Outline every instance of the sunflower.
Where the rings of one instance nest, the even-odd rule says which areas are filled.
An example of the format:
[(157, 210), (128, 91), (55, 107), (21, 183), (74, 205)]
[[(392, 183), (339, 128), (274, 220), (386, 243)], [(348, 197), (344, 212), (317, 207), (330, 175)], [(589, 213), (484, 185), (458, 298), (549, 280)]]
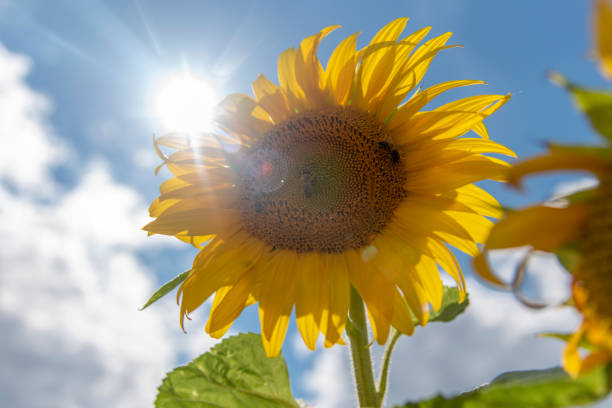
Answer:
[[(481, 254), (474, 258), (474, 266), (477, 273), (492, 284), (502, 287), (512, 286), (498, 279), (489, 267), (486, 257), (489, 250), (528, 246), (533, 250), (557, 253), (564, 257), (573, 276), (572, 293), (573, 304), (583, 317), (583, 323), (570, 338), (563, 355), (563, 363), (567, 372), (573, 376), (577, 376), (612, 360), (612, 303), (608, 300), (612, 290), (612, 187), (612, 147), (609, 143), (612, 135), (600, 118), (609, 117), (612, 100), (612, 94), (579, 88), (557, 73), (551, 79), (572, 93), (579, 108), (587, 113), (594, 128), (607, 138), (607, 146), (599, 147), (550, 145), (550, 153), (518, 163), (509, 170), (508, 177), (511, 184), (518, 186), (524, 176), (534, 173), (558, 170), (574, 170), (591, 172), (598, 177), (599, 185), (595, 188), (577, 193), (567, 198), (565, 207), (538, 205), (510, 213), (492, 229)], [(612, 78), (612, 8), (607, 0), (595, 0), (593, 17), (596, 52), (602, 75)], [(582, 359), (577, 349), (585, 344), (584, 339), (590, 344), (591, 352)], [(517, 269), (517, 278), (523, 272), (523, 262)]]
[[(143, 228), (150, 233), (167, 234), (201, 247), (189, 275), (179, 289), (181, 327), (185, 317), (215, 293), (206, 330), (212, 337), (221, 338), (245, 307), (258, 302), (263, 345), (269, 357), (279, 354), (294, 305), (297, 325), (307, 347), (314, 350), (320, 332), (326, 347), (343, 342), (352, 285), (365, 302), (375, 341), (385, 344), (392, 326), (404, 334), (413, 334), (413, 316), (426, 325), (430, 308), (440, 309), (443, 290), (438, 265), (454, 278), (463, 296), (466, 287), (460, 267), (447, 244), (474, 256), (492, 223), (487, 217), (502, 217), (497, 200), (472, 183), (484, 179), (502, 180), (509, 164), (483, 152), (514, 156), (511, 150), (490, 140), (482, 121), (510, 99), (503, 95), (474, 96), (448, 103), (429, 111), (422, 110), (433, 98), (450, 89), (484, 82), (472, 80), (449, 81), (423, 89), (418, 87), (434, 56), (448, 47), (449, 32), (420, 44), (431, 28), (427, 27), (399, 40), (408, 19), (400, 18), (383, 27), (366, 47), (356, 50), (357, 33), (346, 38), (333, 51), (324, 70), (316, 54), (320, 40), (338, 27), (329, 27), (303, 40), (297, 49), (289, 48), (278, 59), (279, 87), (261, 74), (253, 83), (254, 98), (240, 94), (231, 95), (219, 104), (215, 120), (218, 131), (195, 139), (172, 134), (158, 138), (154, 144), (174, 177), (161, 184), (161, 195), (151, 204), (150, 215), (156, 219)], [(177, 149), (171, 156), (164, 156), (159, 146)], [(471, 130), (475, 136), (462, 137)]]
[[(492, 229), (482, 253), (474, 258), (475, 270), (481, 277), (498, 286), (505, 287), (509, 286), (495, 276), (487, 264), (486, 257), (489, 250), (528, 246), (533, 250), (555, 253), (568, 248), (578, 251), (579, 258), (572, 269), (573, 279), (572, 291), (574, 304), (583, 317), (583, 323), (568, 342), (564, 353), (563, 362), (567, 372), (576, 376), (612, 359), (612, 303), (608, 300), (612, 289), (612, 194), (612, 149), (592, 147), (574, 148), (551, 146), (551, 153), (517, 163), (510, 171), (509, 179), (516, 186), (526, 174), (556, 170), (580, 170), (593, 172), (599, 179), (598, 187), (582, 192), (569, 200), (565, 207), (538, 205), (510, 213)], [(584, 335), (590, 343), (595, 346), (595, 350), (583, 359), (577, 352)]]

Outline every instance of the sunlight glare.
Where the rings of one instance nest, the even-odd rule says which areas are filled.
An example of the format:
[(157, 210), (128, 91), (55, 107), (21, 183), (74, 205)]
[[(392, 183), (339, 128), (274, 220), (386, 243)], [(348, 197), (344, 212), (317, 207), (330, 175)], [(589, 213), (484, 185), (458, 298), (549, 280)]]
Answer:
[(218, 101), (218, 95), (214, 88), (205, 80), (188, 74), (170, 76), (160, 82), (155, 93), (154, 104), (155, 115), (167, 131), (192, 132), (205, 132), (212, 130), (212, 118), (214, 107)]

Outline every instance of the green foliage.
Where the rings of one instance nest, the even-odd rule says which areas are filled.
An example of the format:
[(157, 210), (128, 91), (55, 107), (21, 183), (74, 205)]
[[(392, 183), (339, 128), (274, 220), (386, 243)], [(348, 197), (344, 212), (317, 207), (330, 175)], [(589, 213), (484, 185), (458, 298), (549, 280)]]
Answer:
[[(444, 286), (443, 291), (443, 299), (441, 308), (437, 312), (432, 310), (430, 314), (429, 322), (448, 322), (454, 320), (459, 315), (465, 311), (469, 304), (469, 298), (467, 294), (463, 302), (460, 302), (460, 297), (458, 288)], [(415, 325), (419, 324), (418, 320), (413, 315), (413, 321)]]
[[(569, 342), (574, 333), (564, 333), (548, 332), (538, 334), (539, 337), (552, 338), (560, 340), (564, 342)], [(596, 346), (592, 345), (586, 338), (587, 337), (583, 335), (579, 343), (579, 347), (590, 350), (595, 350)]]
[(282, 356), (268, 358), (262, 348), (260, 335), (249, 333), (231, 337), (223, 341), (208, 352), (198, 357), (185, 366), (177, 368), (168, 374), (160, 387), (155, 403), (156, 408), (257, 407), (298, 407), (291, 393), (287, 368)]
[(487, 385), (454, 397), (446, 398), (440, 395), (428, 400), (396, 406), (396, 408), (488, 408), (492, 407), (501, 408), (548, 408), (567, 407), (592, 403), (606, 396), (610, 390), (612, 378), (612, 369), (608, 367), (602, 367), (576, 379), (572, 379), (560, 368), (554, 368), (545, 370), (523, 371), (511, 372), (500, 375)]
[(160, 287), (150, 298), (140, 310), (143, 310), (163, 297), (171, 291), (186, 279), (190, 271), (190, 270), (182, 273)]
[(571, 94), (579, 110), (585, 113), (594, 129), (609, 141), (612, 141), (612, 92), (583, 88), (569, 81), (559, 73), (553, 73), (550, 78), (558, 84), (568, 90)]
[(586, 89), (574, 85), (569, 89), (572, 94), (578, 108), (585, 113), (594, 129), (607, 139), (612, 141), (612, 93), (604, 91)]
[(576, 242), (572, 242), (565, 245), (561, 248), (556, 251), (556, 255), (558, 259), (561, 264), (567, 271), (571, 272), (575, 270), (577, 266), (580, 259), (580, 250)]

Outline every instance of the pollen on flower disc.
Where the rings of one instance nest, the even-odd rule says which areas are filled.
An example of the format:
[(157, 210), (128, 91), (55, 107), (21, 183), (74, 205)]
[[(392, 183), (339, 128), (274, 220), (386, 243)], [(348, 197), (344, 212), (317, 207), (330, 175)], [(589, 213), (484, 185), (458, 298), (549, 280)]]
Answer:
[(368, 114), (350, 108), (331, 107), (298, 114), (276, 125), (248, 150), (240, 172), (240, 205), (242, 226), (251, 234), (277, 248), (306, 252), (310, 251), (339, 252), (352, 248), (356, 249), (368, 244), (385, 227), (404, 194), (405, 173), (402, 167), (401, 156), (391, 145), (383, 124)]

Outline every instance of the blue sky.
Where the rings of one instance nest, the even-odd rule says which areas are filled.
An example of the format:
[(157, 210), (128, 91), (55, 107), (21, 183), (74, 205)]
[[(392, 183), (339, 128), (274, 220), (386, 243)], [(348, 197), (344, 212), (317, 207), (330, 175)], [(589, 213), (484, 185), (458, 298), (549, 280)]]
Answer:
[[(319, 54), (324, 61), (343, 37), (358, 31), (363, 46), (382, 25), (399, 16), (409, 16), (408, 32), (430, 25), (433, 35), (454, 31), (452, 42), (464, 45), (438, 55), (425, 79), (425, 85), (456, 79), (481, 79), (490, 84), (484, 88), (456, 91), (453, 98), (480, 93), (513, 93), (511, 101), (486, 122), (492, 137), (524, 157), (543, 151), (545, 141), (596, 143), (598, 139), (561, 90), (545, 79), (552, 68), (587, 85), (605, 85), (590, 59), (589, 2), (509, 2), (440, 0), (303, 2), (207, 1), (58, 1), (0, 0), (0, 123), (2, 146), (0, 170), (0, 229), (12, 244), (0, 251), (0, 328), (10, 334), (0, 340), (0, 355), (10, 357), (8, 367), (0, 368), (0, 400), (11, 406), (40, 407), (42, 392), (57, 406), (147, 406), (164, 371), (213, 344), (202, 332), (206, 312), (194, 317), (186, 337), (179, 331), (176, 308), (169, 299), (143, 313), (132, 313), (158, 284), (189, 268), (195, 250), (162, 238), (147, 238), (139, 229), (146, 221), (146, 204), (155, 198), (163, 175), (156, 177), (151, 135), (163, 131), (152, 111), (155, 88), (161, 79), (187, 70), (210, 81), (221, 95), (233, 92), (250, 93), (250, 84), (260, 72), (275, 80), (277, 54), (327, 25), (343, 25), (322, 43)], [(452, 324), (428, 328), (400, 341), (390, 391), (391, 403), (441, 392), (455, 392), (479, 385), (504, 370), (556, 365), (562, 345), (533, 337), (543, 327), (572, 329), (577, 317), (553, 311), (536, 314), (521, 307), (512, 299), (470, 280), (475, 302), (469, 313)], [(345, 406), (342, 391), (351, 385), (340, 368), (347, 363), (344, 348), (310, 354), (295, 345), (295, 327), (291, 326), (284, 349), (296, 395), (320, 406)], [(506, 206), (516, 206), (548, 198), (560, 181), (582, 181), (581, 177), (546, 176), (528, 182), (526, 192), (519, 194), (493, 182), (484, 184)], [(237, 322), (234, 330), (259, 330), (256, 315), (251, 310)], [(122, 388), (118, 379), (139, 385), (134, 371), (146, 372), (144, 385)], [(116, 400), (94, 399), (109, 390), (116, 390)], [(556, 274), (552, 288), (564, 286)], [(460, 258), (470, 276), (468, 259)]]

